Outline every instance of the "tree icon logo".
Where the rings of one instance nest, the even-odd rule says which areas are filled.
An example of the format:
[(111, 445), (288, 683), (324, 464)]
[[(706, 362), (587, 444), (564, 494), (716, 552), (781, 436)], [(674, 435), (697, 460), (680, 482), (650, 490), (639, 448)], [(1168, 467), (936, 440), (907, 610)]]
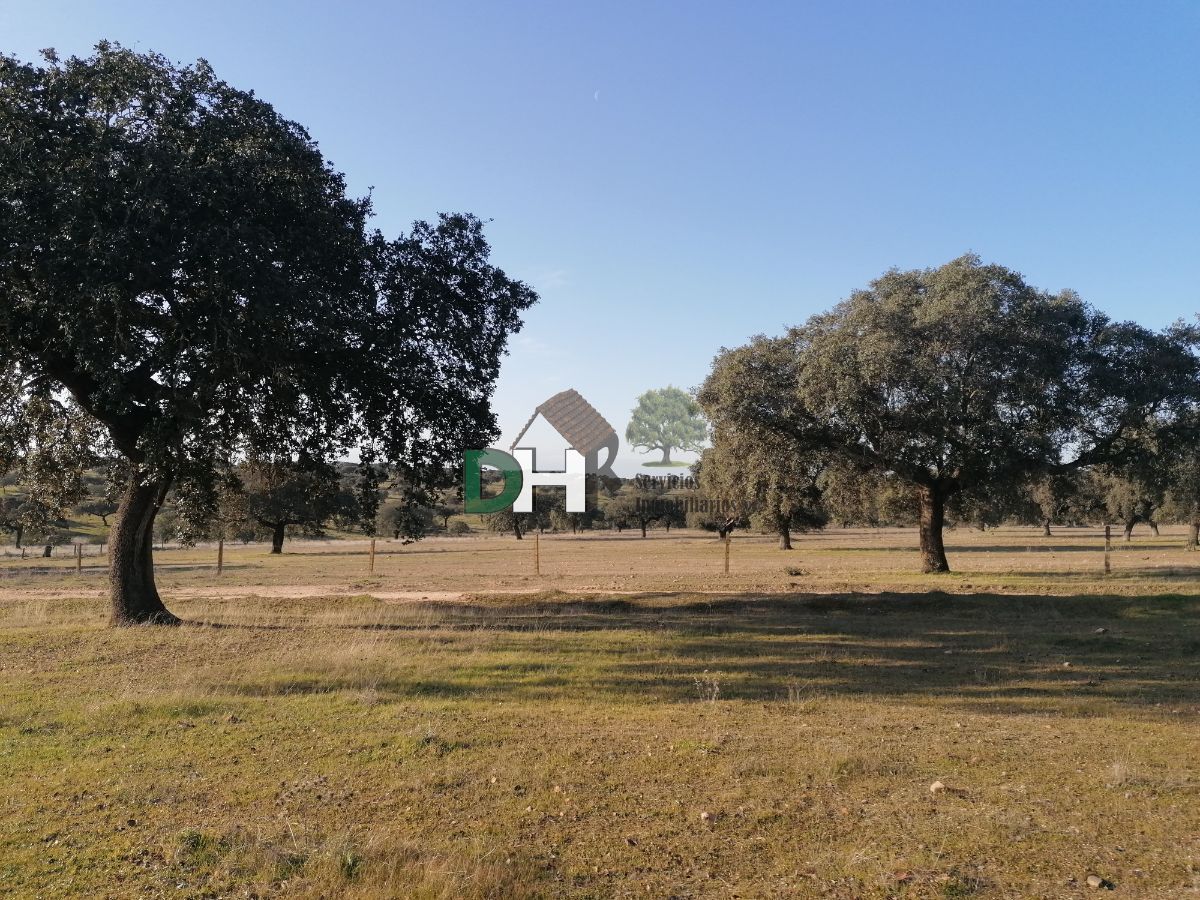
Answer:
[(663, 454), (661, 460), (643, 463), (647, 466), (687, 466), (687, 462), (671, 460), (671, 450), (699, 451), (706, 437), (707, 427), (698, 405), (688, 393), (670, 385), (665, 388), (648, 390), (640, 396), (626, 431), (626, 438), (635, 448), (647, 452), (658, 450)]

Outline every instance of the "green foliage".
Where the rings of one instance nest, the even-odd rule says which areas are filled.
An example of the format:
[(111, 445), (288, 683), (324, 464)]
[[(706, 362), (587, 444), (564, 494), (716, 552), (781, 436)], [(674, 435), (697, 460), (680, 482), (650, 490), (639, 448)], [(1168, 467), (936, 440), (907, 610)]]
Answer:
[(1030, 286), (1015, 272), (968, 255), (935, 269), (888, 272), (829, 311), (775, 339), (757, 338), (747, 346), (721, 353), (698, 398), (713, 424), (755, 434), (776, 433), (799, 452), (820, 448), (858, 465), (896, 476), (916, 488), (922, 509), (922, 551), (927, 570), (948, 570), (940, 534), (947, 499), (962, 492), (991, 496), (1038, 473), (1124, 459), (1135, 453), (1147, 422), (1170, 422), (1198, 393), (1192, 334), (1185, 328), (1156, 333), (1135, 324), (1113, 322), (1068, 291), (1051, 295)]
[(670, 496), (660, 482), (643, 480), (632, 484), (624, 491), (603, 506), (604, 522), (619, 531), (629, 528), (638, 528), (643, 538), (652, 525), (668, 528), (672, 525), (685, 523), (686, 513), (682, 510), (679, 498)]
[(237, 475), (245, 500), (246, 514), (265, 529), (281, 530), (296, 526), (313, 536), (320, 535), (326, 522), (345, 507), (346, 498), (340, 488), (340, 474), (336, 467), (320, 460), (306, 459), (297, 460), (261, 458), (249, 460), (238, 468)]
[(873, 527), (887, 526), (910, 526), (916, 523), (918, 500), (912, 485), (888, 473), (841, 458), (831, 456), (818, 478), (822, 506), (828, 516), (843, 527), (858, 525)]
[(706, 434), (706, 425), (698, 405), (692, 397), (678, 388), (669, 386), (663, 389), (649, 390), (640, 396), (626, 430), (626, 439), (639, 449), (662, 451), (662, 463), (670, 463), (672, 449), (695, 451), (700, 450)]
[[(128, 516), (153, 518), (169, 488), (197, 495), (190, 508), (215, 512), (216, 481), (232, 459), (310, 459), (325, 465), (354, 449), (417, 482), (434, 483), (464, 447), (485, 446), (497, 430), (489, 402), (507, 340), (537, 295), (492, 265), (481, 221), (467, 214), (442, 215), (390, 241), (367, 227), (371, 203), (347, 196), (345, 182), (301, 126), (282, 117), (265, 101), (220, 81), (206, 62), (177, 67), (160, 56), (101, 42), (90, 57), (61, 60), (49, 52), (42, 66), (0, 56), (0, 356), (29, 388), (0, 410), (0, 460), (13, 456), (8, 413), (36, 397), (70, 395), (72, 407), (87, 414), (130, 466)], [(117, 618), (166, 619), (151, 576), (134, 570), (148, 558), (135, 522), (114, 525), (114, 572), (136, 573), (113, 583)]]
[(406, 492), (402, 491), (397, 498), (387, 501), (380, 512), (381, 528), (394, 539), (409, 544), (420, 540), (433, 530), (435, 522), (435, 512), (426, 504), (424, 495), (418, 492)]
[(89, 468), (99, 462), (96, 448), (102, 445), (102, 436), (90, 418), (68, 399), (56, 396), (34, 379), (13, 360), (0, 370), (0, 465), (21, 493), (0, 498), (0, 527), (12, 533), (19, 544), (24, 533), (43, 534), (55, 530), (71, 509), (84, 501), (88, 494), (85, 476)]
[(822, 507), (818, 480), (826, 463), (821, 452), (799, 452), (779, 435), (770, 432), (738, 430), (722, 422), (713, 429), (713, 446), (704, 452), (699, 470), (701, 487), (710, 498), (728, 505), (743, 516), (750, 514), (759, 527), (779, 535), (781, 548), (790, 550), (790, 534), (823, 528), (829, 518)]

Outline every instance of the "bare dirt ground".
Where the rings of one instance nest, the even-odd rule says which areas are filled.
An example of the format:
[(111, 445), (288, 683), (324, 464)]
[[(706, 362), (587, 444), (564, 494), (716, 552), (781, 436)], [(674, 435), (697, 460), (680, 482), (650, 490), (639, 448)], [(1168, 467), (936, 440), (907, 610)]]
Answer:
[[(1141, 528), (1129, 544), (1114, 536), (1110, 575), (1105, 577), (1102, 528), (1060, 528), (1048, 539), (1035, 528), (948, 531), (947, 547), (954, 573), (925, 577), (918, 572), (913, 529), (836, 529), (795, 537), (795, 551), (779, 551), (772, 536), (737, 534), (731, 543), (729, 573), (724, 570), (725, 547), (717, 538), (702, 532), (654, 531), (644, 540), (635, 533), (554, 534), (518, 541), (510, 536), (435, 537), (410, 545), (379, 539), (372, 574), (366, 541), (289, 541), (282, 556), (271, 556), (264, 545), (226, 545), (223, 575), (216, 575), (216, 547), (164, 548), (156, 553), (159, 588), (174, 596), (350, 596), (362, 593), (393, 600), (458, 599), (476, 593), (535, 593), (545, 590), (621, 593), (692, 591), (835, 592), (873, 593), (888, 590), (939, 590), (951, 593), (1034, 590), (1049, 594), (1141, 592), (1144, 582), (1191, 591), (1200, 586), (1200, 554), (1184, 549), (1184, 528), (1164, 527), (1157, 538)], [(96, 546), (86, 546), (81, 575), (76, 575), (70, 547), (58, 548), (53, 559), (21, 558), (9, 547), (0, 558), (0, 597), (100, 595), (106, 588), (105, 560)]]

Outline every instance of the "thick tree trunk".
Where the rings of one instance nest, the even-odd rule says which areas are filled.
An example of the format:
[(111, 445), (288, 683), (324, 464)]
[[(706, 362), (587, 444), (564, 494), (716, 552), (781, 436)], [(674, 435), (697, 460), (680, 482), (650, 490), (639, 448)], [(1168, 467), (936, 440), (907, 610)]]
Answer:
[(643, 520), (639, 522), (640, 525), (641, 535), (642, 539), (647, 537), (647, 522)]
[(23, 525), (17, 524), (14, 529), (15, 535), (15, 545), (16, 549), (22, 549)]
[(180, 620), (166, 609), (156, 589), (153, 568), (153, 531), (154, 521), (169, 488), (169, 481), (152, 481), (144, 484), (136, 472), (131, 477), (122, 497), (110, 537), (110, 578), (112, 613), (111, 624), (118, 626), (141, 624), (178, 624)]
[(517, 540), (522, 540), (523, 536), (521, 528), (519, 521), (518, 522), (515, 518), (513, 523), (515, 536)]
[(43, 553), (42, 554), (43, 558), (51, 558), (53, 551), (53, 544), (46, 544), (43, 549)]
[(1200, 542), (1200, 521), (1190, 523), (1187, 544), (1187, 550), (1194, 550)]
[(286, 523), (279, 523), (272, 526), (272, 541), (271, 554), (282, 554), (283, 546), (286, 535)]
[(665, 464), (671, 462), (671, 447), (667, 447), (662, 449), (662, 458), (660, 462)]
[(779, 544), (779, 550), (793, 550), (791, 540), (790, 529), (787, 523), (783, 523), (778, 526)]
[(922, 561), (922, 571), (926, 573), (948, 573), (950, 569), (945, 553), (943, 540), (945, 496), (943, 491), (934, 486), (921, 486), (918, 490), (920, 505), (920, 523), (919, 532)]
[(1043, 520), (1043, 536), (1048, 537), (1052, 537), (1051, 524), (1051, 520), (1047, 518)]
[(1155, 537), (1159, 537), (1160, 533), (1158, 524), (1156, 521), (1150, 520), (1149, 525), (1152, 530), (1152, 532)]
[(1131, 541), (1132, 531), (1136, 523), (1136, 519), (1128, 519), (1124, 526), (1124, 540), (1127, 542)]

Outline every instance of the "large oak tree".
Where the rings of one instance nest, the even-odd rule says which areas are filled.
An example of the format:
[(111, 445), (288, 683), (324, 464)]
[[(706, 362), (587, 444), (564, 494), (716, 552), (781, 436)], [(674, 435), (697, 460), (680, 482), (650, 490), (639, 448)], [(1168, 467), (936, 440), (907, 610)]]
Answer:
[(1017, 272), (966, 255), (934, 270), (890, 271), (830, 310), (774, 339), (759, 337), (745, 347), (721, 352), (698, 398), (711, 422), (755, 434), (783, 436), (799, 449), (818, 447), (904, 480), (915, 488), (920, 503), (920, 547), (925, 571), (949, 571), (942, 535), (947, 500), (960, 492), (990, 490), (1043, 473), (1123, 458), (1136, 451), (1139, 436), (1148, 421), (1170, 421), (1197, 393), (1197, 367), (1187, 328), (1157, 333), (1133, 323), (1112, 321), (1068, 290), (1053, 295), (1030, 286)]
[(492, 265), (480, 221), (468, 215), (446, 215), (391, 241), (368, 229), (369, 201), (348, 197), (343, 177), (328, 164), (306, 131), (257, 97), (220, 81), (205, 61), (183, 67), (103, 42), (91, 57), (62, 60), (47, 52), (44, 66), (0, 56), (0, 363), (13, 366), (32, 395), (62, 397), (98, 422), (129, 468), (111, 536), (112, 622), (175, 622), (155, 587), (152, 560), (153, 521), (168, 492), (214, 498), (216, 473), (242, 457), (334, 459), (356, 450), (417, 480), (444, 467), (463, 447), (486, 446), (497, 429), (489, 401), (506, 342), (536, 294)]

